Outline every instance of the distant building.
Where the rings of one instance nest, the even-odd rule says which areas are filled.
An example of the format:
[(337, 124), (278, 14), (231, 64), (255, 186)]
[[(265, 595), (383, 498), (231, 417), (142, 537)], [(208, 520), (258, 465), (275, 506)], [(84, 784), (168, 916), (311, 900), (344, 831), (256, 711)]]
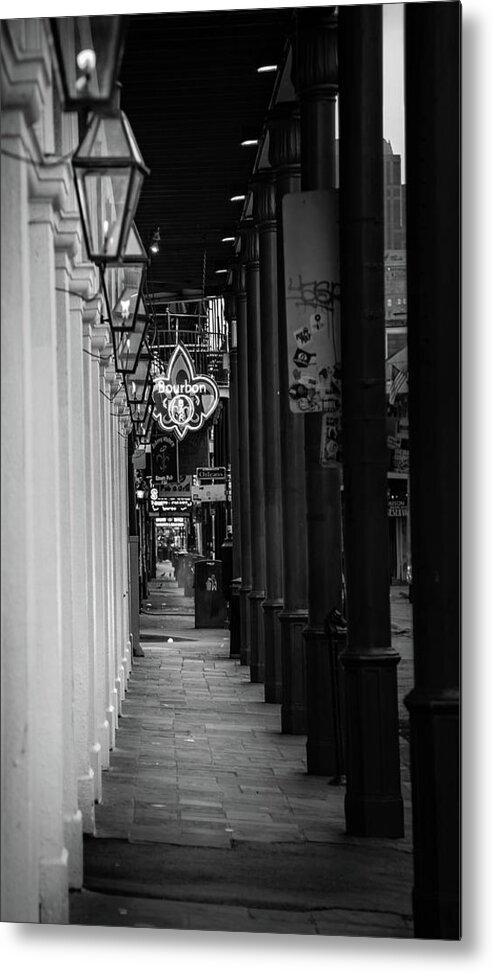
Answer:
[(385, 207), (384, 234), (384, 245), (386, 250), (404, 250), (406, 246), (406, 187), (402, 185), (401, 170), (401, 156), (393, 153), (390, 141), (384, 139), (384, 185)]

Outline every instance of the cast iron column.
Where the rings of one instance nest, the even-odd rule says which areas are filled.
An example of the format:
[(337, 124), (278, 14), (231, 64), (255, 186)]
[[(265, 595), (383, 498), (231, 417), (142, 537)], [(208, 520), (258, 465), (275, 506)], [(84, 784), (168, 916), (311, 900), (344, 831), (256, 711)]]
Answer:
[(405, 4), (406, 74), (407, 209), (408, 323), (411, 510), (415, 687), (405, 701), (410, 713), (414, 849), (414, 918), (416, 938), (458, 939), (461, 933), (460, 890), (460, 337), (460, 51), (461, 7), (459, 3)]
[(306, 502), (304, 446), (304, 417), (292, 412), (289, 406), (289, 389), (287, 359), (287, 333), (285, 299), (283, 233), (282, 220), (282, 199), (286, 194), (300, 190), (300, 131), (299, 108), (296, 102), (280, 102), (268, 116), (269, 146), (269, 159), (276, 177), (277, 246), (279, 372), (279, 404), (281, 439), (280, 461), (282, 492), (283, 607), (278, 616), (281, 629), (282, 690), (281, 699), (281, 728), (284, 733), (306, 733), (307, 712), (306, 695), (306, 651), (303, 631), (308, 620), (307, 603)]
[(400, 787), (397, 681), (398, 654), (391, 647), (388, 557), (386, 414), (385, 381), (384, 245), (382, 93), (382, 6), (339, 7), (341, 307), (343, 382), (344, 502), (344, 527), (349, 641), (343, 657), (346, 689), (346, 764), (347, 788), (345, 803), (347, 833), (361, 836), (394, 837), (403, 836), (403, 808)]
[(240, 629), (239, 625), (240, 611), (239, 603), (241, 580), (241, 515), (240, 492), (238, 399), (238, 372), (236, 302), (234, 292), (228, 291), (225, 295), (225, 315), (229, 325), (230, 394), (229, 451), (231, 459), (231, 510), (233, 547), (232, 552), (232, 580), (230, 590), (230, 657), (240, 657)]
[(281, 630), (277, 617), (283, 605), (282, 530), (282, 499), (280, 453), (279, 369), (277, 270), (277, 237), (274, 175), (270, 169), (259, 171), (253, 183), (253, 217), (259, 233), (260, 313), (261, 349), (258, 362), (261, 371), (262, 391), (262, 426), (263, 436), (258, 446), (263, 452), (264, 501), (265, 517), (266, 597), (262, 605), (264, 617), (265, 663), (264, 693), (266, 702), (281, 703), (282, 694), (281, 651)]
[(250, 603), (250, 676), (252, 682), (263, 682), (265, 673), (264, 617), (261, 606), (265, 596), (266, 557), (265, 552), (265, 514), (263, 464), (263, 436), (261, 356), (263, 352), (261, 340), (258, 231), (251, 220), (245, 220), (242, 224), (242, 251), (244, 247), (247, 306), (248, 381), (248, 402), (249, 408), (248, 441), (250, 464), (250, 513), (252, 568), (251, 582), (252, 588), (248, 596)]
[(248, 346), (247, 335), (246, 290), (244, 266), (240, 263), (233, 267), (235, 282), (237, 326), (238, 404), (239, 491), (239, 500), (241, 513), (240, 530), (241, 568), (240, 605), (240, 664), (250, 665), (250, 602), (248, 596), (251, 590), (252, 563), (251, 544), (250, 472), (250, 462), (248, 436), (249, 424)]
[[(305, 415), (305, 451), (307, 518), (308, 584), (308, 625), (305, 630), (307, 689), (307, 769), (310, 774), (330, 775), (340, 773), (340, 760), (338, 756), (336, 715), (337, 707), (335, 674), (332, 667), (327, 618), (334, 609), (340, 610), (342, 605), (341, 502), (340, 493), (341, 477), (339, 468), (323, 468), (320, 462), (322, 412)], [(293, 57), (293, 80), (300, 102), (301, 144), (301, 191), (333, 189), (336, 181), (335, 142), (335, 110), (337, 91), (337, 21), (334, 7), (299, 9)], [(336, 236), (339, 228), (335, 225), (327, 225), (327, 233)]]

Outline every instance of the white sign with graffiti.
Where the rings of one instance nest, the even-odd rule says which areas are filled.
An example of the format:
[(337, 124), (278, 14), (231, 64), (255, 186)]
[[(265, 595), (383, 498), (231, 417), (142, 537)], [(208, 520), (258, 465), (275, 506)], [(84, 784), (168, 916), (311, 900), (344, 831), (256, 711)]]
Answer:
[(284, 238), (288, 384), (291, 410), (296, 413), (319, 412), (327, 413), (324, 425), (325, 441), (331, 445), (323, 463), (338, 461), (341, 431), (341, 351), (338, 199), (337, 190), (324, 190), (285, 195), (283, 202), (283, 228)]

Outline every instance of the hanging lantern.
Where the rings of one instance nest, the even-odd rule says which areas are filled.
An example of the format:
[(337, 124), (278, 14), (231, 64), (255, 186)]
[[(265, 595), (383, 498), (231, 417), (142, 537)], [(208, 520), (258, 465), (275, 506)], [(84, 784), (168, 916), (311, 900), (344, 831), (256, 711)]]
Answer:
[(143, 404), (146, 398), (146, 393), (149, 393), (150, 381), (151, 355), (147, 346), (144, 342), (134, 369), (132, 373), (127, 373), (123, 376), (127, 400), (129, 406)]
[(149, 171), (145, 165), (127, 117), (117, 106), (103, 115), (93, 115), (86, 133), (72, 159), (76, 189), (88, 257), (96, 264), (120, 263), (125, 252), (136, 210), (144, 177)]
[(136, 369), (146, 333), (148, 325), (148, 318), (144, 311), (143, 305), (141, 300), (139, 306), (139, 311), (136, 316), (134, 326), (132, 330), (121, 328), (112, 327), (111, 330), (113, 345), (116, 371), (124, 375), (133, 373)]
[(114, 96), (124, 50), (125, 17), (118, 16), (86, 16), (50, 18), (50, 24), (55, 54), (55, 69), (58, 76), (63, 111), (72, 111), (82, 107), (98, 110), (109, 106)]
[(152, 401), (150, 397), (146, 404), (130, 406), (130, 410), (132, 418), (135, 435), (138, 442), (141, 446), (148, 444), (151, 440), (152, 427)]
[(110, 326), (124, 330), (132, 330), (134, 326), (149, 259), (134, 222), (131, 227), (125, 252), (118, 264), (108, 264), (101, 268), (101, 280)]

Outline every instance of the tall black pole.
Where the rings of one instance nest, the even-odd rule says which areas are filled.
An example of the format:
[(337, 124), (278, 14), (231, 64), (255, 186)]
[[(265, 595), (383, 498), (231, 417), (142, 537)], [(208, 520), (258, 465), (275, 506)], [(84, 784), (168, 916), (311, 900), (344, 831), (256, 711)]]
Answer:
[[(336, 717), (337, 689), (332, 662), (327, 619), (333, 610), (342, 608), (342, 568), (341, 477), (339, 468), (326, 468), (321, 465), (322, 412), (315, 412), (305, 416), (305, 457), (307, 520), (308, 622), (305, 630), (307, 695), (307, 768), (309, 774), (328, 775), (340, 772)], [(297, 14), (292, 77), (300, 104), (301, 148), (301, 191), (334, 189), (336, 181), (335, 118), (337, 90), (337, 20), (335, 7), (300, 9)], [(337, 249), (337, 225), (335, 221), (326, 227), (327, 238), (332, 241), (332, 249)]]
[(258, 232), (252, 220), (245, 220), (242, 226), (242, 250), (245, 262), (246, 316), (248, 363), (248, 437), (250, 476), (251, 576), (251, 590), (248, 596), (250, 604), (250, 677), (253, 682), (264, 682), (265, 672), (265, 647), (264, 618), (262, 603), (265, 597), (266, 573), (265, 513), (262, 395), (262, 382), (260, 359), (262, 351), (261, 334)]
[(306, 494), (304, 458), (304, 417), (293, 413), (289, 406), (289, 391), (282, 210), (282, 201), (285, 195), (300, 190), (300, 129), (299, 106), (295, 101), (278, 103), (268, 116), (269, 146), (269, 160), (276, 176), (278, 313), (279, 362), (280, 464), (282, 495), (283, 608), (278, 616), (281, 630), (282, 689), (281, 694), (281, 728), (283, 733), (306, 734), (307, 716), (306, 679), (306, 650), (303, 634), (308, 618), (307, 601)]
[(240, 523), (241, 583), (239, 594), (240, 602), (240, 664), (250, 665), (251, 644), (250, 621), (250, 601), (252, 560), (251, 549), (250, 465), (248, 432), (249, 426), (248, 352), (245, 271), (243, 261), (238, 261), (233, 268), (234, 281), (233, 285), (236, 297), (237, 355), (238, 394), (237, 399), (238, 419), (239, 496), (241, 515)]
[(264, 624), (265, 655), (264, 696), (266, 702), (280, 703), (282, 695), (281, 632), (278, 617), (283, 604), (282, 525), (282, 495), (279, 392), (278, 302), (277, 279), (277, 237), (275, 181), (272, 169), (260, 169), (252, 183), (253, 205), (253, 217), (258, 229), (259, 248), (260, 318), (261, 346), (258, 361), (261, 375), (262, 393), (262, 440), (257, 446), (263, 452), (265, 557), (265, 598), (262, 604)]
[(460, 935), (460, 451), (460, 54), (461, 6), (458, 2), (442, 3), (405, 4), (407, 226), (411, 537), (412, 556), (415, 687), (405, 701), (410, 712), (414, 850), (414, 921), (416, 938), (458, 939)]
[(339, 9), (341, 311), (343, 379), (344, 528), (348, 626), (347, 646), (344, 656), (346, 692), (346, 762), (347, 788), (345, 804), (347, 832), (359, 836), (397, 837), (403, 835), (403, 808), (400, 785), (397, 685), (398, 654), (391, 647), (388, 551), (385, 363), (382, 83), (382, 6), (345, 6)]

